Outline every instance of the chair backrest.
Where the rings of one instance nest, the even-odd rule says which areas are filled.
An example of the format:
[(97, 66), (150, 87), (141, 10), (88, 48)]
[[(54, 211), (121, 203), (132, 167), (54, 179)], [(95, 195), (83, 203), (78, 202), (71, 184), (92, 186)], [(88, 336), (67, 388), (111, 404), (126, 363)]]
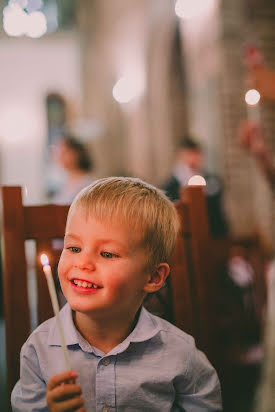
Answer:
[(188, 186), (182, 192), (180, 201), (176, 203), (181, 222), (181, 231), (173, 258), (171, 276), (171, 283), (173, 307), (173, 318), (175, 325), (192, 334), (196, 339), (198, 346), (205, 351), (209, 355), (212, 347), (211, 334), (213, 327), (214, 301), (215, 287), (214, 283), (212, 247), (208, 221), (206, 199), (203, 186)]
[(28, 285), (28, 274), (25, 244), (27, 240), (35, 240), (36, 249), (33, 267), (36, 274), (37, 294), (37, 310), (38, 324), (54, 315), (53, 314), (46, 281), (39, 258), (42, 252), (47, 253), (53, 267), (57, 262), (61, 249), (55, 249), (53, 239), (62, 239), (64, 235), (68, 206), (53, 205), (27, 206), (22, 203), (21, 187), (9, 187), (1, 186), (1, 245), (4, 306), (6, 343), (7, 389), (8, 396), (19, 377), (20, 362), (19, 364), (20, 349), (28, 337), (31, 331), (31, 320)]
[(180, 219), (181, 226), (174, 253), (172, 257), (170, 281), (171, 289), (171, 297), (173, 318), (173, 322), (177, 327), (194, 336), (196, 328), (196, 320), (195, 320), (192, 284), (192, 279), (190, 275), (191, 270), (190, 263), (192, 254), (190, 242), (190, 226), (189, 215), (190, 203), (186, 202), (179, 202), (175, 203)]
[(207, 212), (205, 195), (203, 186), (188, 186), (182, 192), (181, 199), (176, 205), (181, 221), (181, 235), (173, 258), (172, 267), (172, 273), (171, 277), (174, 315), (174, 323), (179, 327), (192, 334), (196, 339), (198, 344), (202, 349), (206, 349), (209, 333), (209, 307), (206, 311), (209, 301), (209, 274), (211, 266), (211, 259), (209, 251), (209, 243), (210, 239)]
[(197, 345), (206, 352), (209, 358), (213, 358), (212, 354), (215, 350), (214, 332), (217, 295), (217, 278), (216, 274), (217, 262), (220, 258), (214, 252), (220, 243), (216, 242), (215, 247), (210, 235), (209, 229), (205, 191), (202, 186), (189, 186), (183, 189), (181, 199), (174, 204), (179, 214), (181, 226), (171, 264), (171, 274), (165, 287), (152, 296), (148, 296), (145, 305), (149, 310), (169, 320), (181, 329), (195, 337)]

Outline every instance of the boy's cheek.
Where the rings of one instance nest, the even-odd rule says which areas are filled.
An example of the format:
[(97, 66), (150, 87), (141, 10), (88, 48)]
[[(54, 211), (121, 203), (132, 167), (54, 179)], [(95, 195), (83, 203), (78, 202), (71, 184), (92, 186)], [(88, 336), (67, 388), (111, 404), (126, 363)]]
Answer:
[(66, 268), (70, 266), (70, 262), (68, 258), (67, 256), (66, 258), (66, 253), (61, 252), (63, 253), (61, 254), (58, 266), (58, 273), (64, 272), (66, 269)]
[(62, 290), (65, 283), (66, 277), (65, 273), (67, 272), (65, 271), (64, 270), (64, 269), (62, 265), (58, 266), (58, 276)]

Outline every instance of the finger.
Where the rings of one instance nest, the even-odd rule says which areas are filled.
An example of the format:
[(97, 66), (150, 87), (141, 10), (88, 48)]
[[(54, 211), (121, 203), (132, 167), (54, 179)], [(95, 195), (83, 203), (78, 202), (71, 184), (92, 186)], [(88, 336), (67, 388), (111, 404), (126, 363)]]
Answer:
[(84, 401), (82, 397), (78, 397), (71, 399), (60, 402), (55, 405), (57, 410), (64, 412), (67, 412), (76, 411), (81, 408), (84, 408)]
[(53, 401), (58, 402), (71, 398), (81, 395), (82, 391), (81, 387), (79, 385), (73, 384), (67, 384), (63, 385), (60, 385), (50, 391), (46, 392), (49, 399)]
[(78, 375), (77, 372), (73, 371), (67, 371), (60, 373), (53, 376), (48, 382), (47, 386), (48, 390), (52, 390), (53, 389), (57, 386), (62, 384), (62, 383), (70, 381), (71, 379), (75, 380), (76, 379)]
[(66, 380), (66, 384), (75, 384), (76, 382), (76, 378), (72, 378), (67, 381)]

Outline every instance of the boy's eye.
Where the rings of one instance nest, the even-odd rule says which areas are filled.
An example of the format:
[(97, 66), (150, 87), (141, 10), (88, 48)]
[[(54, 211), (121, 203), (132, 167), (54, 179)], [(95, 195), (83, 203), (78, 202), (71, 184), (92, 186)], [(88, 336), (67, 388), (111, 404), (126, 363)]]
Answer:
[(108, 259), (115, 257), (116, 257), (118, 256), (110, 252), (104, 252), (106, 251), (100, 253), (102, 257), (106, 258), (110, 258)]
[(82, 250), (78, 247), (70, 247), (66, 248), (68, 249), (74, 253), (78, 253)]

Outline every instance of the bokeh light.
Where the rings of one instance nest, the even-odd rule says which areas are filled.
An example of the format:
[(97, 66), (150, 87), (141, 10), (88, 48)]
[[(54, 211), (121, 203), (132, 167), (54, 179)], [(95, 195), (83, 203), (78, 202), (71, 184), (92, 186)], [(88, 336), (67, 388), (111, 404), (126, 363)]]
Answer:
[(188, 184), (188, 186), (194, 185), (201, 186), (206, 186), (206, 181), (203, 176), (199, 175), (194, 175), (189, 179)]
[(25, 35), (34, 38), (38, 38), (44, 35), (47, 31), (47, 21), (45, 15), (40, 11), (36, 9), (43, 6), (43, 2), (38, 0), (37, 1), (19, 0), (9, 0), (8, 4), (3, 10), (3, 27), (5, 31), (9, 36), (13, 36), (17, 37)]
[(251, 89), (247, 91), (245, 95), (245, 100), (248, 105), (255, 105), (260, 101), (260, 97), (261, 97), (259, 92), (255, 89)]
[(45, 16), (42, 12), (37, 11), (29, 14), (28, 19), (28, 24), (26, 32), (27, 35), (32, 38), (38, 38), (42, 36), (46, 33), (47, 29), (47, 24)]
[(120, 103), (127, 103), (141, 95), (143, 90), (141, 86), (137, 80), (133, 78), (129, 77), (124, 77), (123, 75), (117, 82), (114, 86), (113, 89), (113, 95), (114, 99)]
[(210, 9), (213, 4), (213, 0), (177, 0), (175, 6), (175, 12), (177, 16), (183, 19), (191, 19), (196, 17)]
[(20, 36), (24, 35), (26, 31), (27, 21), (27, 15), (19, 5), (17, 4), (12, 3), (4, 8), (3, 13), (3, 27), (6, 33), (10, 36)]

